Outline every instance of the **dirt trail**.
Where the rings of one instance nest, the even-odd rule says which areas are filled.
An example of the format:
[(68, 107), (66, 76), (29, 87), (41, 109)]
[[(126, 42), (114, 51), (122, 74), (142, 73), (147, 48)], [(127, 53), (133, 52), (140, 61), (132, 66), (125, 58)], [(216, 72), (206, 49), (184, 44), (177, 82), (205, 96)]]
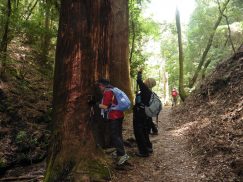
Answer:
[(159, 136), (152, 136), (151, 140), (153, 144), (154, 152), (149, 158), (138, 158), (132, 155), (131, 151), (129, 151), (132, 156), (131, 162), (133, 165), (132, 169), (128, 171), (120, 171), (115, 177), (113, 181), (126, 182), (124, 181), (135, 182), (146, 182), (144, 181), (162, 182), (166, 181), (173, 182), (187, 182), (200, 181), (196, 171), (196, 160), (193, 159), (187, 146), (186, 133), (188, 128), (187, 124), (179, 127), (175, 127), (173, 123), (171, 123), (170, 119), (171, 108), (165, 108), (161, 113), (159, 119)]

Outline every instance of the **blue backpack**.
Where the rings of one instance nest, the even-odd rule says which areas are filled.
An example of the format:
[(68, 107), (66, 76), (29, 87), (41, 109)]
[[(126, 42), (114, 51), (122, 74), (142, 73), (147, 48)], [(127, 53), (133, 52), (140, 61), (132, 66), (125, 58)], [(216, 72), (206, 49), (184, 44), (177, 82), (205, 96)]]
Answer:
[(118, 104), (116, 105), (113, 104), (110, 109), (110, 110), (114, 110), (125, 111), (129, 109), (131, 105), (131, 102), (125, 93), (119, 89), (115, 87), (113, 88), (108, 89), (111, 90), (115, 96)]

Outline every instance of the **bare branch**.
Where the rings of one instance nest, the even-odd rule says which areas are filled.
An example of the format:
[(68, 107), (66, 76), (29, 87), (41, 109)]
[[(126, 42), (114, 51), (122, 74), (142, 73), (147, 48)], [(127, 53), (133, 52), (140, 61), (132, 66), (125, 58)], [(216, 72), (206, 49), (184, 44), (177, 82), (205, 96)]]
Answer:
[(235, 53), (236, 52), (235, 49), (231, 35), (231, 29), (229, 23), (228, 17), (222, 10), (220, 6), (219, 0), (217, 0), (219, 11), (224, 18), (225, 18), (227, 25), (228, 29), (228, 33), (229, 35), (227, 39), (229, 39), (232, 47), (232, 49), (234, 52)]

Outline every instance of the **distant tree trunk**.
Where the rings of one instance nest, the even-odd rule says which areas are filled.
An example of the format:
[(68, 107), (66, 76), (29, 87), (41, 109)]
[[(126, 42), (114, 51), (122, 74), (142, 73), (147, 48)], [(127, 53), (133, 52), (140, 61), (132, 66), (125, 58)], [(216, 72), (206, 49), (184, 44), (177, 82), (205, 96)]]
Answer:
[(40, 1), (36, 0), (33, 5), (32, 7), (32, 1), (31, 3), (29, 9), (28, 7), (28, 12), (26, 13), (28, 13), (25, 19), (26, 21), (29, 20), (30, 17), (34, 9), (38, 3)]
[(222, 15), (225, 17), (227, 24), (228, 30), (228, 34), (230, 35), (228, 35), (232, 48), (234, 55), (236, 52), (235, 48), (231, 35), (231, 29), (229, 23), (228, 17), (226, 15)]
[(219, 0), (217, 0), (219, 10), (223, 17), (225, 17), (225, 19), (227, 24), (228, 30), (228, 35), (227, 42), (229, 38), (232, 48), (232, 49), (235, 55), (236, 52), (233, 41), (231, 37), (231, 30), (228, 18), (228, 16), (224, 14), (224, 13), (221, 9), (220, 3)]
[(132, 39), (130, 51), (129, 63), (131, 64), (133, 56), (133, 54), (135, 46), (135, 40), (136, 36), (135, 27), (135, 23), (133, 19), (133, 15), (130, 16), (131, 20), (130, 19), (131, 23), (131, 30), (132, 30), (131, 34), (130, 34)]
[(129, 28), (128, 19), (128, 1), (126, 0), (112, 0), (111, 2), (112, 16), (112, 20), (111, 27), (112, 25), (111, 47), (111, 58), (110, 56), (111, 61), (110, 74), (111, 82), (113, 85), (118, 87), (124, 91), (129, 97), (130, 98), (132, 98), (132, 93), (131, 89), (130, 76), (129, 54), (129, 47), (128, 32)]
[(227, 0), (223, 6), (223, 8), (222, 8), (217, 20), (214, 25), (214, 27), (211, 34), (210, 35), (205, 49), (203, 53), (198, 66), (191, 80), (190, 79), (189, 87), (192, 88), (195, 84), (196, 82), (202, 67), (207, 57), (207, 55), (212, 45), (215, 33), (216, 33), (217, 28), (219, 25), (223, 17), (223, 14), (226, 9), (227, 6), (230, 1), (231, 0)]
[(176, 24), (178, 36), (178, 40), (179, 54), (179, 94), (183, 102), (186, 98), (186, 93), (184, 89), (184, 56), (183, 51), (182, 38), (181, 31), (180, 14), (178, 8), (176, 10)]
[(56, 55), (54, 78), (53, 99), (53, 129), (51, 145), (49, 152), (47, 167), (44, 182), (75, 181), (97, 181), (109, 175), (108, 169), (105, 167), (104, 160), (100, 160), (103, 156), (96, 147), (90, 127), (90, 109), (87, 103), (89, 95), (93, 95), (94, 91), (94, 86), (95, 80), (99, 77), (109, 77), (109, 72), (108, 68), (109, 64), (109, 38), (110, 24), (109, 20), (110, 14), (110, 0), (62, 0), (61, 3), (60, 17)]
[(206, 72), (206, 71), (211, 62), (211, 59), (208, 59), (206, 62), (202, 71), (202, 79), (205, 79), (206, 74), (205, 76)]
[(6, 22), (4, 26), (4, 31), (0, 46), (0, 57), (1, 61), (0, 66), (0, 76), (4, 76), (3, 75), (5, 71), (6, 66), (7, 52), (7, 51), (9, 35), (9, 28), (11, 12), (11, 0), (9, 0), (7, 1), (6, 16)]
[(44, 34), (42, 38), (42, 43), (41, 50), (42, 48), (41, 55), (41, 59), (42, 59), (41, 61), (46, 65), (48, 63), (48, 59), (50, 43), (51, 39), (50, 32), (50, 23), (51, 9), (49, 0), (45, 0), (45, 20), (44, 22), (45, 26), (45, 30)]

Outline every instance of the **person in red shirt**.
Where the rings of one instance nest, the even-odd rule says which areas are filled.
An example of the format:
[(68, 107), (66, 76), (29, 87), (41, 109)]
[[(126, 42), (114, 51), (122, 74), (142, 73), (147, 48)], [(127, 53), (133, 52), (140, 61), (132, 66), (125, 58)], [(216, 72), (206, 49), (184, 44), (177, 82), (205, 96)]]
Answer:
[(172, 103), (172, 107), (175, 106), (176, 106), (177, 102), (178, 93), (176, 89), (177, 88), (173, 88), (172, 93), (171, 91), (172, 100), (173, 98)]
[(101, 108), (103, 117), (106, 117), (109, 121), (109, 125), (111, 137), (111, 141), (114, 146), (116, 149), (116, 153), (117, 157), (119, 157), (118, 165), (120, 165), (126, 162), (129, 158), (129, 157), (126, 153), (124, 147), (122, 133), (122, 125), (124, 117), (124, 113), (122, 111), (116, 110), (109, 110), (112, 105), (117, 105), (117, 101), (115, 96), (111, 89), (114, 87), (110, 85), (109, 81), (104, 79), (99, 79), (98, 84), (100, 90), (103, 94), (103, 96), (101, 104), (99, 104), (99, 108)]

